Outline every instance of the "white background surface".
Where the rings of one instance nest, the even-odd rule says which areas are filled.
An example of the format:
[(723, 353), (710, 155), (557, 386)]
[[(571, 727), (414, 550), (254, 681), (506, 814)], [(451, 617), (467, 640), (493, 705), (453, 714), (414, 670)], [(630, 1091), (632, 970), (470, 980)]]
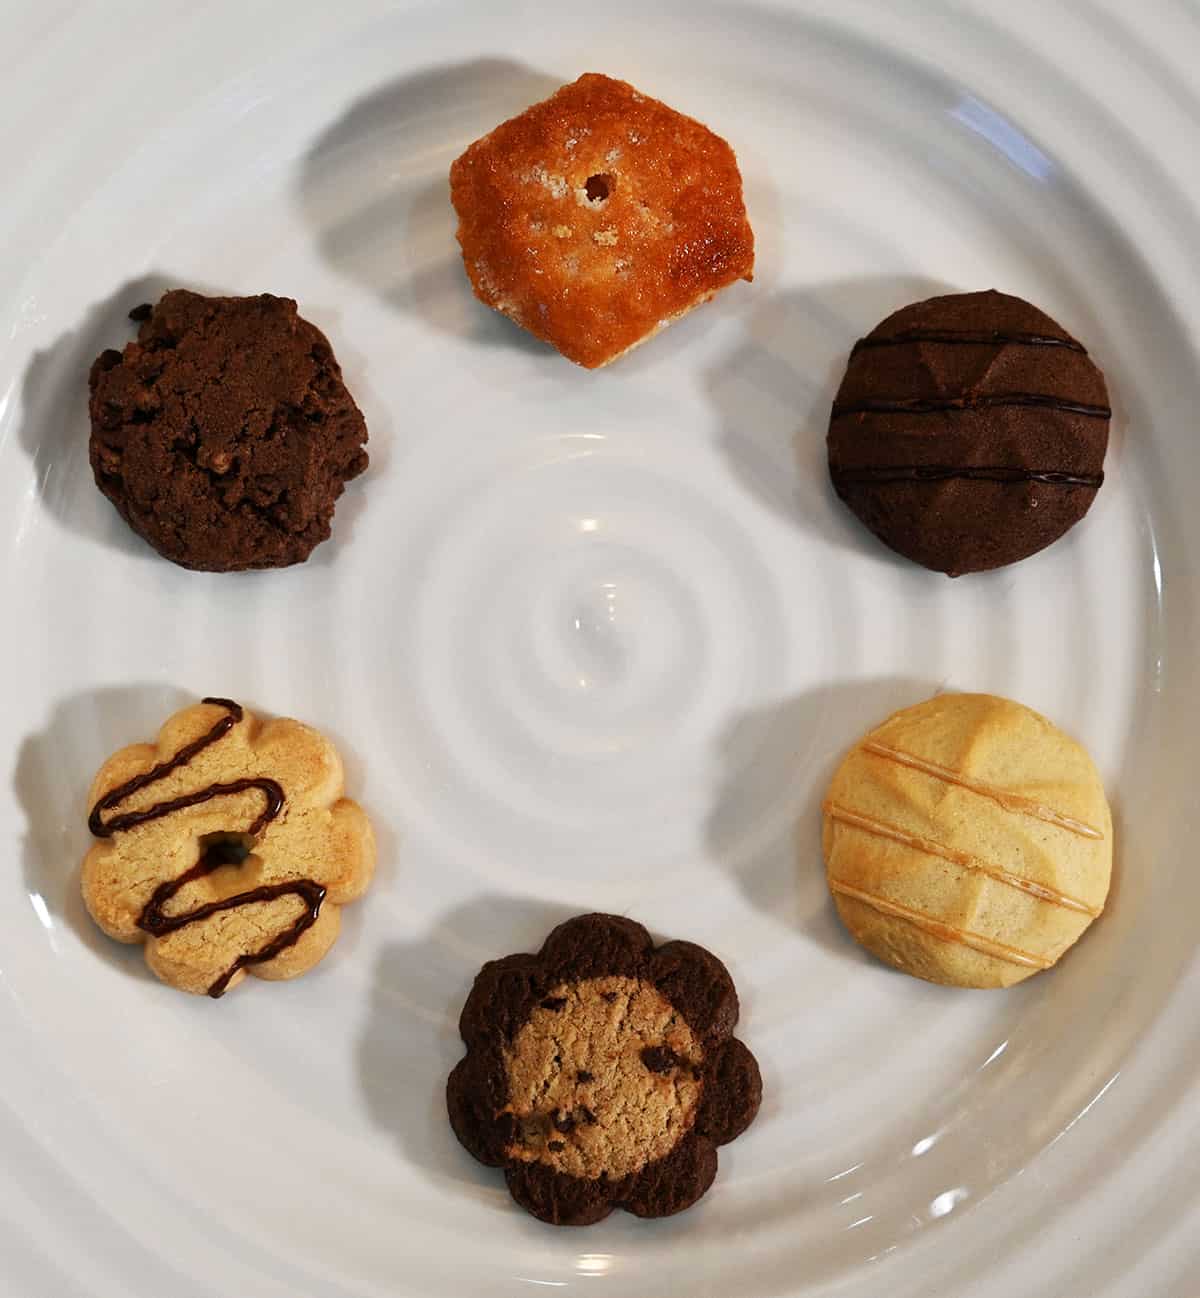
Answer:
[[(968, 5), (278, 5), (6, 5), (0, 227), (0, 475), (5, 748), (0, 812), (9, 865), (0, 875), (0, 1293), (26, 1295), (521, 1295), (557, 1289), (611, 1298), (967, 1295), (971, 1298), (1192, 1298), (1200, 1290), (1197, 1092), (1195, 613), (1200, 172), (1196, 163), (1200, 15), (1189, 5), (1116, 6)], [(536, 943), (564, 915), (595, 906), (714, 948), (732, 967), (767, 1088), (762, 1113), (697, 1209), (661, 1224), (615, 1216), (589, 1231), (554, 1231), (524, 1217), (448, 1133), (440, 1088), (460, 1049), (453, 1020), (480, 962)], [(1043, 711), (1092, 748), (1110, 788), (1120, 841), (1111, 908), (1060, 968), (1005, 994), (948, 992), (891, 974), (854, 949), (837, 926), (822, 883), (816, 812), (832, 763), (867, 725), (940, 687), (1004, 692)], [(103, 757), (205, 692), (307, 719), (335, 735), (381, 840), (381, 875), (320, 972), (289, 986), (251, 983), (217, 1004), (173, 994), (89, 925), (76, 893), (88, 780)], [(617, 74), (708, 122), (738, 148), (759, 248), (758, 274), (607, 373), (579, 372), (473, 303), (461, 273), (444, 182), (450, 158), (496, 122), (586, 69)], [(952, 583), (887, 555), (832, 499), (822, 461), (827, 407), (851, 341), (893, 308), (931, 292), (994, 286), (1032, 298), (1084, 340), (1108, 374), (1115, 414), (1107, 483), (1085, 522), (1053, 549), (1013, 569)], [(372, 471), (342, 498), (332, 539), (301, 569), (216, 577), (174, 569), (133, 538), (92, 485), (86, 455), (86, 366), (130, 335), (124, 312), (170, 285), (291, 295), (332, 340), (371, 427)]]

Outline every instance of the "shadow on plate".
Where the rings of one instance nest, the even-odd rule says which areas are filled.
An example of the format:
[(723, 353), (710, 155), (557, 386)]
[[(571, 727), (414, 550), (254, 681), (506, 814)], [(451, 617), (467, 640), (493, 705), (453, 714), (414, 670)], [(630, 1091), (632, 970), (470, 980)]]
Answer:
[[(152, 740), (165, 720), (176, 711), (197, 702), (197, 697), (172, 685), (147, 684), (106, 688), (75, 695), (55, 706), (47, 726), (22, 741), (15, 766), (14, 790), (26, 822), (20, 853), (23, 888), (46, 926), (67, 922), (87, 948), (124, 973), (152, 979), (139, 945), (126, 945), (108, 938), (89, 917), (80, 892), (80, 866), (94, 840), (87, 830), (87, 792), (92, 776), (109, 756), (128, 745)], [(376, 833), (379, 863), (376, 886), (394, 870), (397, 850), (394, 832), (377, 810), (371, 821)], [(362, 763), (342, 738), (331, 734), (345, 764), (349, 797), (362, 787)], [(358, 944), (364, 907), (347, 907), (339, 947), (342, 958)], [(251, 701), (248, 705), (257, 715), (271, 715)]]
[(131, 557), (155, 559), (154, 551), (133, 533), (95, 486), (89, 460), (88, 373), (95, 358), (107, 348), (120, 349), (136, 335), (137, 325), (128, 319), (129, 311), (140, 304), (157, 301), (165, 291), (181, 284), (156, 272), (125, 283), (106, 299), (92, 306), (77, 327), (31, 357), (22, 384), (20, 442), (34, 463), (39, 494), (47, 510), (61, 526)]
[[(228, 291), (154, 273), (132, 280), (89, 309), (80, 325), (45, 349), (34, 354), (26, 370), (22, 391), (20, 441), (34, 462), (39, 493), (45, 507), (62, 526), (130, 557), (165, 562), (129, 527), (95, 486), (89, 460), (88, 373), (95, 358), (107, 348), (119, 350), (135, 338), (138, 326), (128, 319), (131, 308), (156, 301), (168, 290), (182, 287), (213, 296)], [(317, 311), (309, 307), (307, 316), (332, 337), (335, 350), (347, 374), (347, 385), (369, 409), (371, 431), (379, 440), (371, 445), (372, 469), (378, 473), (388, 442), (388, 417), (380, 402), (371, 398), (364, 357), (345, 344), (331, 326), (337, 320), (337, 310)], [(318, 546), (308, 562), (316, 566), (328, 566), (347, 542), (364, 505), (363, 493), (352, 483), (338, 505), (333, 541)], [(254, 579), (252, 574), (228, 574), (228, 580)], [(251, 291), (272, 291), (270, 285)]]
[(730, 723), (719, 740), (721, 783), (704, 829), (709, 855), (733, 875), (747, 898), (757, 909), (838, 957), (883, 969), (844, 932), (826, 886), (821, 844), (821, 803), (836, 766), (859, 737), (894, 712), (938, 693), (938, 684), (911, 678), (890, 678), (825, 685), (741, 715)]
[[(324, 258), (337, 272), (397, 309), (411, 312), (439, 331), (479, 344), (507, 347), (555, 362), (552, 374), (569, 371), (548, 346), (475, 298), (462, 265), (448, 183), (449, 164), (473, 141), (558, 88), (565, 80), (505, 59), (482, 59), (428, 70), (386, 85), (355, 104), (314, 143), (301, 164), (298, 201)], [(626, 378), (693, 344), (696, 325), (683, 320), (653, 342), (647, 362), (641, 350), (621, 362), (620, 371)], [(778, 200), (765, 184), (747, 177), (747, 198), (769, 248), (779, 240)], [(715, 310), (740, 314), (746, 309), (736, 288), (699, 314), (710, 321)]]
[(21, 848), (22, 885), (46, 927), (66, 923), (90, 950), (124, 973), (152, 980), (139, 946), (125, 946), (106, 937), (88, 915), (79, 890), (80, 864), (93, 840), (86, 827), (88, 782), (108, 756), (128, 744), (151, 738), (168, 715), (191, 701), (188, 695), (173, 686), (145, 684), (108, 688), (76, 694), (57, 704), (44, 728), (22, 740), (15, 767), (14, 790), (26, 822)]
[(885, 548), (840, 504), (829, 480), (825, 447), (830, 408), (854, 342), (892, 311), (908, 303), (955, 289), (937, 281), (905, 275), (848, 280), (784, 291), (766, 298), (748, 318), (745, 341), (707, 374), (707, 385), (721, 422), (721, 445), (735, 478), (776, 513), (840, 549), (850, 549), (911, 572), (913, 565)]
[(457, 1030), (458, 1016), (477, 972), (485, 962), (518, 951), (536, 951), (552, 928), (578, 911), (536, 900), (503, 896), (481, 896), (454, 909), (419, 941), (386, 945), (374, 970), (370, 1008), (358, 1049), (358, 1073), (367, 1108), (374, 1122), (399, 1145), (404, 1157), (431, 1179), (450, 1182), (507, 1213), (511, 1207), (500, 1172), (482, 1167), (459, 1145), (448, 1124), (445, 1099), (445, 1079), (465, 1051)]
[(316, 140), (301, 164), (298, 199), (324, 258), (338, 272), (399, 309), (412, 311), (441, 331), (488, 343), (547, 354), (546, 346), (475, 299), (462, 267), (447, 179), (450, 163), (469, 143), (557, 88), (563, 80), (509, 60), (488, 58), (426, 70), (385, 85), (358, 102)]

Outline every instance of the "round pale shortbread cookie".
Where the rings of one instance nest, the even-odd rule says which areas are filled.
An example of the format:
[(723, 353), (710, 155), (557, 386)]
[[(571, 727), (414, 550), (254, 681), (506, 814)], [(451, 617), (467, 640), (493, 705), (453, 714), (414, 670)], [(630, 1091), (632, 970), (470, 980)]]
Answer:
[(1013, 701), (985, 694), (944, 694), (895, 714), (851, 749), (832, 779), (823, 808), (823, 849), (829, 886), (842, 921), (856, 940), (881, 959), (910, 974), (937, 983), (980, 988), (1007, 987), (1055, 964), (1105, 907), (1112, 865), (1112, 819), (1100, 777), (1086, 751), (1039, 714)]
[(173, 715), (161, 728), (155, 744), (137, 744), (120, 751), (106, 761), (91, 784), (89, 827), (98, 840), (82, 863), (82, 894), (90, 914), (108, 935), (125, 943), (145, 943), (147, 963), (160, 979), (181, 990), (218, 997), (250, 973), (265, 979), (289, 979), (308, 971), (324, 956), (338, 935), (340, 907), (364, 894), (374, 872), (375, 848), (372, 828), (360, 806), (345, 797), (342, 761), (332, 743), (313, 728), (288, 718), (262, 722), (230, 700), (208, 699)]

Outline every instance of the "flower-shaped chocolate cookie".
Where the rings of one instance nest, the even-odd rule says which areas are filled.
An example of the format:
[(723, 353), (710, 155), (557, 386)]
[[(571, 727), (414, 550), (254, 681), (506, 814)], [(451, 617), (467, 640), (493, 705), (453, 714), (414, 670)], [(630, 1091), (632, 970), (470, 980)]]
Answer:
[(340, 929), (339, 907), (360, 897), (371, 881), (375, 855), (373, 832), (360, 806), (343, 797), (343, 767), (335, 747), (316, 730), (290, 718), (261, 723), (236, 702), (208, 698), (173, 715), (160, 730), (156, 744), (136, 744), (106, 760), (91, 785), (89, 827), (98, 840), (82, 863), (82, 893), (89, 912), (106, 934), (126, 943), (145, 942), (147, 962), (159, 978), (182, 990), (218, 997), (250, 972), (267, 980), (292, 978), (312, 968), (331, 947)]
[(504, 1167), (509, 1191), (518, 1203), (543, 1221), (561, 1225), (591, 1225), (619, 1207), (645, 1218), (671, 1215), (693, 1205), (709, 1187), (717, 1170), (716, 1146), (737, 1137), (756, 1116), (762, 1094), (759, 1069), (749, 1050), (731, 1035), (738, 1017), (738, 998), (729, 974), (718, 958), (692, 943), (675, 941), (656, 948), (644, 927), (623, 917), (592, 913), (566, 921), (550, 934), (538, 955), (516, 954), (486, 964), (477, 977), (459, 1021), (468, 1052), (449, 1076), (446, 1094), (451, 1125), (462, 1144), (482, 1163)]

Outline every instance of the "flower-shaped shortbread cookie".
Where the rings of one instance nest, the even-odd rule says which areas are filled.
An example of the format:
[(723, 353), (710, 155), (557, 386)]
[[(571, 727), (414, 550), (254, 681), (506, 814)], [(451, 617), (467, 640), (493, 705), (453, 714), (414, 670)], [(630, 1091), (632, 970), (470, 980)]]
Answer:
[(552, 932), (537, 955), (519, 954), (490, 962), (479, 973), (462, 1012), (459, 1027), (468, 1052), (452, 1072), (447, 1085), (448, 1111), (455, 1134), (472, 1155), (485, 1164), (504, 1167), (511, 1196), (536, 1217), (557, 1225), (585, 1225), (601, 1220), (617, 1206), (644, 1217), (666, 1216), (689, 1207), (708, 1190), (717, 1169), (716, 1147), (738, 1136), (756, 1116), (762, 1094), (758, 1065), (748, 1049), (731, 1035), (739, 1014), (736, 990), (722, 962), (698, 945), (675, 941), (656, 948), (644, 927), (623, 917), (591, 913), (565, 922)]
[(146, 944), (146, 961), (158, 977), (181, 990), (218, 997), (250, 972), (265, 979), (287, 979), (308, 971), (328, 952), (340, 929), (340, 906), (361, 896), (371, 881), (376, 853), (371, 825), (359, 805), (343, 797), (343, 767), (335, 747), (315, 729), (289, 718), (262, 723), (234, 701), (208, 699), (173, 715), (161, 728), (156, 743), (131, 745), (108, 758), (93, 781), (89, 796), (91, 832), (99, 839), (82, 863), (82, 893), (90, 914), (105, 932), (121, 942)]

